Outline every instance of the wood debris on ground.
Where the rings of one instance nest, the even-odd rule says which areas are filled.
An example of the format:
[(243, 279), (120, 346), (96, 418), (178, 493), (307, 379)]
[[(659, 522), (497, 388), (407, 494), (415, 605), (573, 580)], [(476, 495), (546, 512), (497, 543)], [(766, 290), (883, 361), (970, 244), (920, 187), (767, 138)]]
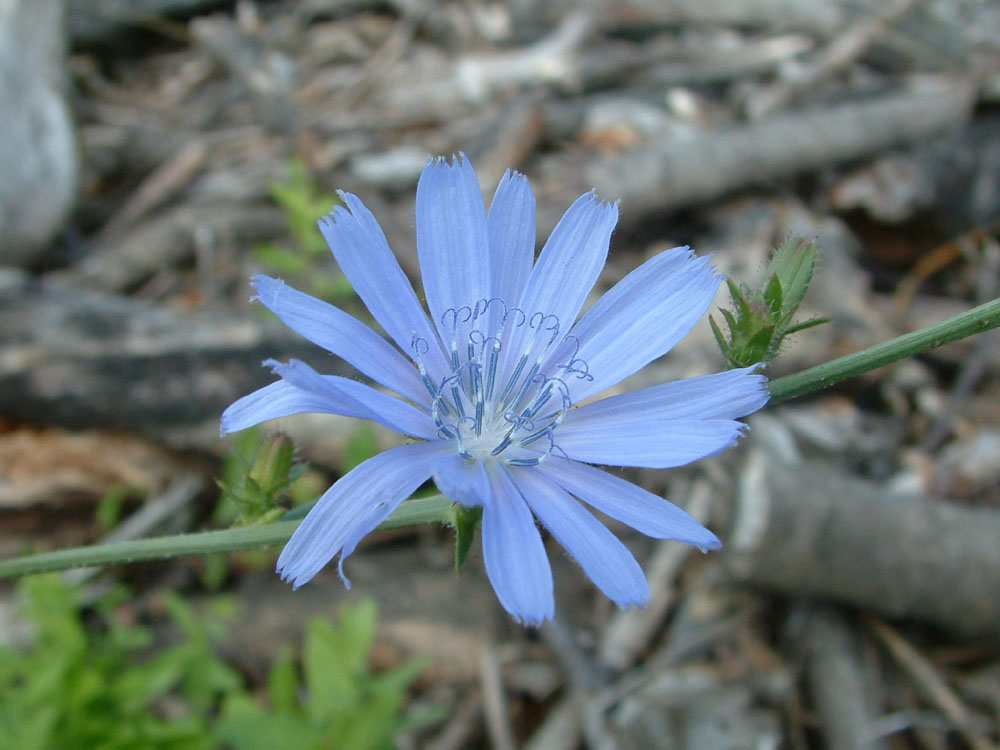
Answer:
[[(791, 232), (816, 239), (823, 256), (802, 312), (833, 320), (792, 340), (772, 369), (776, 377), (876, 343), (996, 297), (1000, 283), (1000, 7), (972, 0), (672, 2), (469, 2), (67, 0), (67, 87), (43, 88), (72, 111), (81, 158), (75, 211), (53, 242), (0, 252), (0, 545), (11, 555), (25, 539), (49, 548), (102, 537), (92, 510), (113, 487), (131, 487), (127, 535), (193, 530), (211, 513), (211, 484), (227, 446), (216, 438), (221, 408), (270, 379), (262, 358), (299, 356), (332, 373), (340, 366), (251, 307), (247, 276), (261, 271), (342, 291), (332, 256), (309, 251), (279, 190), (292, 184), (307, 205), (342, 188), (358, 194), (378, 218), (405, 271), (417, 277), (412, 205), (416, 181), (429, 155), (463, 152), (472, 158), (487, 196), (508, 166), (528, 174), (537, 199), (541, 239), (575, 197), (591, 188), (623, 205), (602, 287), (666, 247), (689, 243), (739, 282), (756, 280), (770, 248)], [(630, 475), (703, 519), (728, 545), (710, 556), (615, 529), (640, 558), (652, 585), (647, 609), (617, 612), (553, 544), (558, 617), (538, 632), (515, 627), (497, 606), (477, 555), (456, 580), (448, 535), (436, 529), (376, 536), (349, 562), (356, 586), (348, 595), (332, 570), (295, 594), (250, 557), (231, 566), (226, 586), (241, 595), (245, 615), (225, 649), (245, 673), (262, 678), (279, 642), (296, 637), (309, 614), (330, 614), (361, 590), (380, 603), (379, 663), (430, 655), (419, 698), (445, 705), (449, 719), (400, 741), (413, 748), (845, 748), (894, 750), (996, 747), (1000, 739), (1000, 543), (1000, 360), (995, 332), (953, 344), (753, 417), (742, 448), (687, 469)], [(638, 386), (720, 369), (720, 359), (707, 325), (629, 383)], [(289, 427), (306, 457), (333, 472), (348, 440), (341, 422), (302, 420)], [(206, 597), (196, 560), (157, 567), (144, 583), (180, 586), (194, 602)], [(31, 148), (67, 148), (39, 139)]]

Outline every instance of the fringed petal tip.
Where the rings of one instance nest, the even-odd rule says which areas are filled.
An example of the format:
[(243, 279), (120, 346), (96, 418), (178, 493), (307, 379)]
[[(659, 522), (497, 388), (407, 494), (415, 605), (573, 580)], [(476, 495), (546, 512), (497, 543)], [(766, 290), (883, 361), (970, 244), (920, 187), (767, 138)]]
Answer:
[(505, 171), (501, 179), (498, 184), (498, 188), (503, 185), (513, 182), (517, 182), (522, 184), (526, 183), (530, 184), (526, 175), (514, 169), (508, 168)]
[(335, 192), (341, 203), (332, 205), (328, 212), (317, 220), (317, 225), (329, 245), (332, 237), (328, 234), (337, 226), (338, 222), (346, 218), (355, 218), (355, 206), (362, 204), (360, 199), (354, 194), (343, 190), (339, 190)]
[(745, 416), (758, 410), (767, 404), (770, 399), (770, 392), (768, 388), (770, 377), (764, 373), (769, 369), (769, 363), (765, 362), (759, 362), (744, 369), (748, 374), (748, 380), (755, 385), (758, 390), (758, 400), (753, 409), (745, 414), (740, 416)]
[(520, 615), (512, 613), (511, 614), (516, 623), (525, 627), (540, 628), (548, 622), (552, 622), (554, 618), (554, 614), (550, 612), (542, 615)]
[(259, 301), (264, 302), (261, 295), (266, 291), (271, 291), (276, 295), (285, 284), (283, 280), (262, 274), (254, 274), (249, 278), (250, 284), (256, 293), (249, 299), (252, 301)]
[(645, 593), (637, 595), (635, 598), (629, 599), (621, 599), (614, 602), (618, 608), (624, 611), (635, 609), (644, 609), (648, 606), (650, 599), (648, 588)]
[(471, 162), (463, 151), (453, 152), (450, 156), (444, 155), (429, 155), (428, 162), (424, 169), (445, 167), (446, 168), (472, 168)]
[(282, 582), (290, 584), (293, 590), (296, 590), (306, 583), (310, 579), (300, 580), (289, 570), (289, 566), (283, 566), (280, 559), (276, 567), (276, 572)]
[(280, 580), (290, 585), (294, 591), (313, 580), (326, 564), (316, 565), (314, 560), (302, 556), (302, 549), (290, 558), (286, 554), (287, 546), (279, 557), (276, 566), (276, 571), (279, 576)]
[(621, 201), (617, 199), (613, 201), (602, 199), (598, 193), (597, 188), (591, 188), (588, 192), (584, 193), (577, 201), (585, 199), (588, 205), (587, 207), (602, 210), (613, 211), (616, 223), (620, 212)]
[(703, 553), (707, 553), (711, 551), (718, 551), (724, 546), (715, 534), (706, 528), (704, 530), (704, 540), (693, 540), (688, 543), (698, 547)]

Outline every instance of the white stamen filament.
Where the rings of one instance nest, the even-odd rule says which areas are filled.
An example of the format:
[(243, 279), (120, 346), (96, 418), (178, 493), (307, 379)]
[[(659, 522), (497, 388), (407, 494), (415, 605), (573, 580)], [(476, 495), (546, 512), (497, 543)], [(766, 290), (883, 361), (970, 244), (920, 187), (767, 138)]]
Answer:
[[(442, 322), (451, 330), (447, 345), (452, 372), (435, 386), (420, 360), (427, 350), (426, 342), (413, 343), (418, 367), (432, 398), (431, 415), (437, 424), (441, 438), (455, 440), (459, 454), (468, 459), (497, 458), (513, 465), (531, 466), (543, 460), (555, 449), (554, 431), (572, 404), (563, 377), (569, 374), (589, 378), (585, 363), (575, 358), (579, 346), (575, 347), (565, 363), (552, 364), (554, 352), (568, 337), (560, 337), (560, 324), (555, 316), (538, 313), (528, 316), (518, 309), (508, 307), (500, 300), (480, 300), (476, 305), (447, 311)], [(503, 349), (518, 344), (523, 351), (505, 377)], [(490, 305), (496, 303), (501, 307), (499, 321), (488, 334), (477, 326), (488, 326)]]

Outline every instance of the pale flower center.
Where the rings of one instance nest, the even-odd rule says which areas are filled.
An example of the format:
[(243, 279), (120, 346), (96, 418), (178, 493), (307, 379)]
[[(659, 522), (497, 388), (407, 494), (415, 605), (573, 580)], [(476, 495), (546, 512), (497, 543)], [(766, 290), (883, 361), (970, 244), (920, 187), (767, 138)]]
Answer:
[[(475, 306), (449, 310), (445, 313), (442, 328), (451, 335), (447, 342), (452, 372), (436, 386), (427, 375), (421, 363), (419, 342), (415, 342), (416, 359), (432, 397), (431, 415), (438, 426), (440, 439), (455, 441), (457, 453), (470, 460), (499, 459), (511, 465), (536, 466), (556, 449), (554, 431), (572, 405), (565, 379), (570, 376), (591, 379), (584, 362), (575, 357), (579, 347), (575, 338), (561, 333), (558, 318), (538, 312), (529, 316), (517, 308), (509, 308), (499, 299), (479, 301)], [(518, 356), (509, 356), (508, 352), (518, 352)]]

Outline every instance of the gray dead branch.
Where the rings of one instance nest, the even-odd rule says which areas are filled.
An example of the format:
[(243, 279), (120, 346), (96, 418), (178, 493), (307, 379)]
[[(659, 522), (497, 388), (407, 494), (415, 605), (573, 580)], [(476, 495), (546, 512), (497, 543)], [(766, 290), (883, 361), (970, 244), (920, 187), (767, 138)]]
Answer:
[[(248, 314), (182, 312), (125, 298), (94, 293), (55, 282), (34, 280), (23, 274), (6, 272), (0, 278), (0, 412), (9, 418), (72, 428), (114, 428), (156, 436), (172, 426), (200, 423), (218, 418), (224, 408), (243, 395), (274, 380), (261, 363), (266, 358), (284, 356), (315, 358), (318, 348), (277, 325), (267, 324)], [(337, 366), (324, 360), (327, 372)]]
[(1000, 602), (994, 594), (1000, 589), (1000, 514), (995, 509), (970, 507), (934, 497), (895, 495), (881, 484), (852, 477), (820, 463), (785, 463), (756, 451), (751, 454), (743, 475), (726, 559), (738, 579), (795, 596), (837, 600), (895, 618), (917, 619), (964, 636), (987, 638), (1000, 634)]
[(67, 0), (67, 20), (72, 40), (77, 44), (88, 45), (111, 42), (115, 36), (136, 29), (162, 30), (166, 24), (165, 18), (177, 15), (184, 15), (219, 6), (219, 0)]
[(820, 718), (820, 730), (827, 747), (837, 750), (877, 750), (886, 746), (874, 734), (874, 720), (880, 712), (872, 705), (870, 688), (866, 683), (857, 634), (849, 619), (836, 609), (816, 605), (805, 612), (804, 640), (807, 678), (814, 707)]
[(948, 683), (935, 665), (923, 655), (901, 635), (884, 622), (872, 621), (872, 629), (894, 659), (913, 681), (919, 691), (949, 719), (959, 731), (973, 750), (990, 750), (995, 747), (986, 737), (984, 732), (976, 731), (972, 715), (962, 699)]
[(33, 266), (44, 258), (49, 245), (63, 228), (75, 204), (79, 169), (79, 154), (67, 95), (66, 44), (63, 28), (64, 14), (61, 0), (35, 0), (31, 2), (8, 2), (0, 4), (0, 127), (0, 266)]
[(908, 93), (897, 93), (867, 100), (778, 116), (761, 122), (726, 129), (719, 132), (669, 138), (632, 149), (616, 157), (595, 163), (585, 170), (585, 184), (597, 187), (602, 195), (615, 196), (634, 213), (677, 208), (711, 200), (739, 188), (770, 183), (777, 178), (867, 156), (885, 149), (925, 138), (960, 126), (967, 119), (973, 99), (969, 88), (958, 82)]
[(170, 208), (163, 214), (95, 247), (82, 261), (70, 268), (50, 275), (53, 280), (102, 291), (124, 292), (149, 279), (162, 270), (172, 268), (193, 258), (200, 246), (242, 248), (279, 235), (285, 227), (284, 215), (274, 206), (230, 204), (219, 206), (204, 206), (184, 204)]
[(901, 149), (849, 172), (835, 182), (827, 194), (831, 205), (840, 211), (861, 210), (882, 224), (897, 225), (917, 216), (949, 237), (996, 224), (1000, 217), (1000, 182), (995, 178), (1000, 172), (1000, 117), (988, 116), (979, 118), (954, 132), (917, 147)]
[(616, 738), (612, 747), (670, 750), (677, 748), (756, 748), (777, 750), (781, 745), (781, 731), (777, 716), (773, 713), (754, 706), (754, 692), (749, 685), (739, 682), (728, 682), (709, 669), (692, 667), (684, 670), (669, 670), (654, 674), (638, 689), (626, 696), (612, 714), (612, 736)]
[(905, 15), (917, 4), (918, 0), (894, 0), (878, 13), (870, 17), (863, 17), (850, 27), (842, 30), (810, 61), (800, 66), (789, 80), (783, 80), (758, 93), (748, 102), (749, 114), (756, 120), (785, 107), (798, 96), (827, 80), (834, 74), (844, 69), (861, 56), (873, 45), (889, 33), (893, 23)]
[(621, 2), (605, 3), (595, 0), (584, 3), (562, 0), (547, 2), (540, 0), (523, 0), (515, 4), (515, 18), (522, 23), (551, 23), (573, 9), (586, 4), (603, 16), (604, 25), (615, 30), (640, 29), (644, 30), (701, 25), (804, 31), (820, 36), (825, 36), (835, 32), (840, 28), (847, 14), (841, 4), (814, 0), (744, 0), (740, 2), (729, 2), (725, 0), (674, 0), (665, 3), (654, 0), (625, 0)]
[(571, 695), (561, 699), (548, 713), (543, 723), (535, 731), (524, 745), (525, 750), (575, 750), (579, 747), (582, 738), (581, 723), (581, 697), (577, 695)]
[(497, 750), (512, 750), (516, 747), (513, 730), (510, 724), (508, 701), (501, 672), (498, 651), (495, 643), (488, 642), (483, 645), (480, 655), (480, 682), (483, 695), (483, 709), (485, 716), (487, 730), (491, 746)]

